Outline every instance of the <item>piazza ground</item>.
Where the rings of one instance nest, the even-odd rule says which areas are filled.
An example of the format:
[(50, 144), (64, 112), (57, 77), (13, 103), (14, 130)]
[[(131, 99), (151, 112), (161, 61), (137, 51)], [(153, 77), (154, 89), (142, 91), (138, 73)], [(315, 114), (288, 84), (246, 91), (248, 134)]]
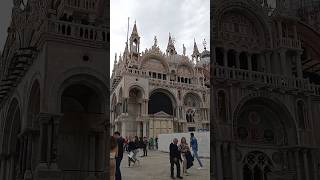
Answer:
[[(170, 176), (170, 171), (169, 154), (167, 153), (156, 151), (148, 151), (148, 157), (139, 157), (140, 164), (133, 167), (128, 167), (128, 160), (127, 155), (125, 152), (121, 165), (122, 179), (125, 180), (167, 180), (171, 179)], [(208, 180), (210, 172), (209, 173), (210, 167), (210, 158), (201, 159), (203, 164), (204, 164), (204, 168), (200, 170), (197, 169), (199, 166), (197, 161), (194, 162), (194, 166), (187, 171), (191, 174), (188, 176), (184, 176), (183, 179), (189, 180), (193, 179), (202, 180)], [(142, 154), (139, 152), (139, 156)], [(176, 176), (176, 169), (175, 174)]]

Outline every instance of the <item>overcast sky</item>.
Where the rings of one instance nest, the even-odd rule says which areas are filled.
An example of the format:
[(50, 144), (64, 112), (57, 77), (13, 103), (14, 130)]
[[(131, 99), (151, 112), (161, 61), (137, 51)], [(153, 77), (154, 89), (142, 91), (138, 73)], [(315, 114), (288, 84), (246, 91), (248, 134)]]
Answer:
[(11, 11), (13, 4), (13, 0), (0, 0), (0, 51), (2, 52), (4, 44), (6, 39), (7, 33), (7, 29), (10, 23), (11, 17)]
[(176, 44), (175, 46), (178, 53), (182, 54), (183, 48), (182, 44), (184, 44), (186, 48), (186, 54), (190, 56), (192, 54), (194, 38), (195, 38), (198, 45), (199, 51), (203, 51), (203, 40), (206, 39), (207, 43), (207, 49), (209, 49), (210, 35), (210, 0), (111, 0), (111, 16), (110, 23), (111, 29), (111, 54), (110, 52), (111, 58), (110, 67), (112, 71), (115, 54), (123, 53), (127, 37), (128, 21), (128, 17), (130, 17), (130, 21), (129, 36), (130, 36), (135, 20), (136, 21), (138, 32), (141, 38), (140, 41), (140, 51), (152, 47), (154, 40), (154, 36), (157, 36), (159, 48), (164, 52), (165, 52), (168, 43), (169, 31), (174, 39), (175, 37)]

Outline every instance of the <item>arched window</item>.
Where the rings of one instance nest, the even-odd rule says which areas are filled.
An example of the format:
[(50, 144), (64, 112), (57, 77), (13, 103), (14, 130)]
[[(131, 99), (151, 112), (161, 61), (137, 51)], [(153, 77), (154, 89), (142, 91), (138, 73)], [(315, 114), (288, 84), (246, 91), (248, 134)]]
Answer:
[(298, 120), (299, 128), (303, 129), (306, 128), (305, 125), (305, 106), (303, 101), (301, 100), (300, 99), (297, 103), (297, 108)]
[(222, 121), (226, 121), (226, 96), (224, 91), (219, 91), (218, 94), (218, 118)]
[(186, 113), (186, 119), (188, 123), (194, 123), (195, 122), (194, 118), (195, 114), (195, 111), (191, 109), (189, 109)]
[(265, 154), (261, 152), (255, 151), (256, 152), (251, 152), (247, 154), (243, 161), (243, 179), (250, 180), (252, 179), (257, 180), (267, 180), (268, 174), (269, 173), (271, 172), (270, 169), (272, 166), (272, 164), (270, 158)]

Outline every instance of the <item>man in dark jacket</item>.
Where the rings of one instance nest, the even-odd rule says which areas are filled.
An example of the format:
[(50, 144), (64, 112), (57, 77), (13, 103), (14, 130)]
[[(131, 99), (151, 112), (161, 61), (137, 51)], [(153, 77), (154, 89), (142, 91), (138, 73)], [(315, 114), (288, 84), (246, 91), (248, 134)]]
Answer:
[(116, 171), (115, 178), (116, 180), (120, 180), (122, 179), (121, 174), (120, 165), (123, 158), (123, 153), (124, 139), (121, 137), (119, 132), (114, 132), (114, 137), (116, 138), (118, 146), (118, 156), (114, 159), (116, 159)]
[(170, 152), (170, 156), (171, 172), (171, 178), (174, 179), (175, 179), (174, 174), (174, 165), (176, 165), (177, 171), (177, 178), (179, 179), (183, 179), (180, 175), (180, 166), (181, 156), (181, 152), (179, 150), (178, 145), (177, 147), (178, 139), (176, 138), (174, 138), (172, 143), (171, 143), (169, 147)]

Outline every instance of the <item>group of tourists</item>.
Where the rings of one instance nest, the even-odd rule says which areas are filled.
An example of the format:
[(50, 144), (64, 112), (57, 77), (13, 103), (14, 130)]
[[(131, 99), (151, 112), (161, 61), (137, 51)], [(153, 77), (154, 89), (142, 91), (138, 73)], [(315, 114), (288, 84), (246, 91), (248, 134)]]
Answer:
[(110, 175), (112, 180), (121, 180), (121, 174), (120, 165), (123, 158), (123, 153), (126, 151), (128, 154), (128, 164), (129, 168), (133, 162), (133, 166), (137, 163), (139, 164), (140, 162), (137, 156), (139, 152), (143, 152), (143, 156), (142, 154), (141, 157), (145, 157), (148, 156), (148, 146), (150, 151), (154, 149), (154, 146), (157, 150), (158, 148), (158, 138), (153, 139), (153, 138), (148, 139), (147, 137), (141, 137), (139, 138), (138, 136), (132, 137), (131, 136), (124, 138), (121, 137), (119, 132), (114, 132), (113, 136), (111, 136), (111, 141), (110, 148), (111, 146), (110, 157)]
[[(139, 163), (137, 156), (139, 149), (143, 151), (143, 155), (140, 157), (144, 157), (148, 155), (148, 145), (150, 150), (150, 142), (146, 137), (142, 138), (135, 137), (123, 138), (121, 137), (119, 132), (114, 132), (113, 136), (111, 136), (110, 147), (111, 147), (110, 156), (110, 174), (111, 180), (121, 180), (121, 174), (120, 165), (123, 158), (124, 151), (127, 151), (128, 155), (128, 166), (130, 167), (132, 162), (134, 167), (137, 161)], [(174, 172), (174, 166), (176, 166), (177, 175), (175, 176), (179, 179), (183, 179), (182, 175), (183, 176), (188, 176), (189, 174), (187, 170), (191, 168), (193, 165), (194, 158), (195, 160), (196, 158), (200, 166), (198, 169), (202, 169), (203, 165), (199, 158), (198, 153), (198, 143), (196, 138), (192, 132), (190, 135), (190, 146), (187, 142), (186, 137), (182, 137), (178, 145), (178, 139), (175, 137), (169, 147), (170, 154), (171, 176), (172, 179), (175, 179)], [(155, 137), (154, 142), (156, 142), (159, 140)], [(183, 175), (180, 174), (181, 168), (181, 164)], [(155, 147), (157, 148), (157, 142)]]
[(192, 132), (190, 135), (190, 147), (185, 137), (181, 137), (180, 144), (178, 144), (178, 139), (174, 138), (172, 143), (170, 144), (169, 148), (170, 154), (171, 174), (171, 178), (175, 180), (174, 173), (174, 166), (176, 166), (177, 172), (177, 176), (175, 176), (179, 179), (183, 179), (183, 178), (180, 173), (181, 169), (180, 166), (180, 162), (182, 165), (183, 175), (187, 176), (190, 174), (186, 171), (193, 166), (194, 157), (195, 158), (196, 158), (200, 166), (198, 169), (202, 169), (203, 167), (202, 163), (199, 158), (198, 153), (198, 143), (196, 138)]

